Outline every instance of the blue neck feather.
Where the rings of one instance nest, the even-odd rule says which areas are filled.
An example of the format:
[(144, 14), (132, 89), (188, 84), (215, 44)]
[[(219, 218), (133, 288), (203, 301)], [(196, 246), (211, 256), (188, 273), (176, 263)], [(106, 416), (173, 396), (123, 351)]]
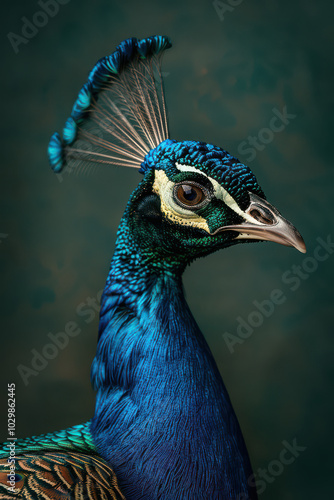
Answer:
[(102, 300), (97, 354), (92, 367), (92, 380), (97, 393), (96, 409), (91, 428), (95, 444), (101, 456), (110, 463), (118, 477), (120, 486), (127, 500), (186, 499), (231, 499), (235, 500), (256, 499), (256, 492), (246, 483), (252, 472), (242, 435), (228, 395), (210, 350), (192, 315), (184, 297), (181, 276), (185, 263), (178, 261), (158, 262), (135, 241), (131, 229), (132, 212), (128, 208), (121, 222), (114, 255)]

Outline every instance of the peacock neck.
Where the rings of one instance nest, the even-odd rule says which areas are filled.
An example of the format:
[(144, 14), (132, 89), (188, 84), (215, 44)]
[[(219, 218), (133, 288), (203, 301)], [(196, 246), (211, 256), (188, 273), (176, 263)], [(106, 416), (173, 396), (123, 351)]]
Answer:
[[(96, 408), (91, 428), (95, 444), (100, 454), (113, 466), (124, 494), (128, 500), (181, 498), (185, 499), (206, 498), (229, 498), (231, 493), (248, 495), (247, 479), (251, 474), (251, 469), (240, 429), (224, 385), (212, 355), (185, 301), (181, 278), (186, 262), (169, 258), (164, 261), (156, 258), (155, 249), (133, 237), (127, 216), (121, 222), (114, 255), (102, 299), (97, 353), (92, 366), (92, 381), (97, 391)], [(250, 495), (241, 498), (255, 498)]]
[[(111, 345), (118, 357), (126, 358), (133, 351), (138, 352), (138, 341), (140, 344), (140, 354), (146, 357), (147, 364), (156, 362), (156, 356), (161, 364), (161, 351), (168, 345), (174, 349), (173, 357), (181, 355), (178, 342), (187, 343), (187, 332), (191, 338), (195, 336), (207, 353), (210, 352), (196, 324), (185, 300), (182, 279), (182, 274), (187, 262), (169, 255), (163, 259), (156, 255), (155, 249), (133, 237), (127, 215), (121, 221), (118, 233), (115, 252), (111, 264), (101, 302), (99, 330), (99, 339), (96, 359), (100, 360), (102, 355), (108, 350), (108, 356), (104, 360), (103, 373), (109, 373), (106, 386), (98, 380), (101, 370), (93, 370), (93, 380), (96, 389), (110, 389), (109, 382), (124, 378), (119, 366), (114, 366), (110, 363)], [(132, 386), (136, 381), (128, 379), (128, 385)], [(129, 370), (127, 375), (131, 378), (134, 371)], [(122, 343), (118, 343), (118, 339), (122, 339)], [(94, 380), (94, 374), (98, 376)]]

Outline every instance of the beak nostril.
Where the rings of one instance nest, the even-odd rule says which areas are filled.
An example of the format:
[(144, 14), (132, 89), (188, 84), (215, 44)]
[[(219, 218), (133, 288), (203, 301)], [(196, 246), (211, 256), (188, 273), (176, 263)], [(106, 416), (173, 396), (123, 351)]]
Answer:
[(275, 222), (272, 215), (269, 211), (261, 209), (263, 210), (256, 209), (258, 208), (254, 208), (250, 210), (249, 215), (258, 221), (265, 224), (271, 225)]

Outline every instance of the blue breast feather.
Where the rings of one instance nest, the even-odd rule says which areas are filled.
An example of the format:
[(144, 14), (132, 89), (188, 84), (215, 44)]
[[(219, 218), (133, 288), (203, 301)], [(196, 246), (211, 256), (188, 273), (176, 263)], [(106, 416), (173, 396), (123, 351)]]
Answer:
[(180, 276), (167, 272), (159, 275), (142, 265), (140, 256), (136, 251), (128, 226), (127, 211), (120, 226), (115, 252), (102, 301), (98, 349), (92, 368), (92, 380), (97, 392), (96, 409), (91, 428), (95, 443), (100, 454), (112, 465), (124, 495), (130, 499), (200, 499), (243, 499), (254, 498), (247, 482), (252, 473), (242, 435), (227, 393), (213, 357), (185, 301)]

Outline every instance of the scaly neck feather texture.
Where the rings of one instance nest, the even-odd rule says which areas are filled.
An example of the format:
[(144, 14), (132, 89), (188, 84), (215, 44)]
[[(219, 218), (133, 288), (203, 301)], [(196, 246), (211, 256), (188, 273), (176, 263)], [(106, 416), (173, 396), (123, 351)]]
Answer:
[(130, 227), (131, 213), (128, 209), (121, 222), (114, 255), (102, 300), (97, 354), (92, 367), (92, 380), (97, 392), (96, 411), (90, 427), (98, 452), (112, 467), (117, 475), (120, 487), (127, 500), (188, 499), (223, 499), (244, 500), (257, 498), (255, 491), (247, 482), (253, 474), (241, 432), (228, 395), (210, 350), (192, 315), (184, 297), (181, 278), (184, 263), (170, 260), (163, 263), (153, 258), (154, 249), (147, 253), (134, 239)]

